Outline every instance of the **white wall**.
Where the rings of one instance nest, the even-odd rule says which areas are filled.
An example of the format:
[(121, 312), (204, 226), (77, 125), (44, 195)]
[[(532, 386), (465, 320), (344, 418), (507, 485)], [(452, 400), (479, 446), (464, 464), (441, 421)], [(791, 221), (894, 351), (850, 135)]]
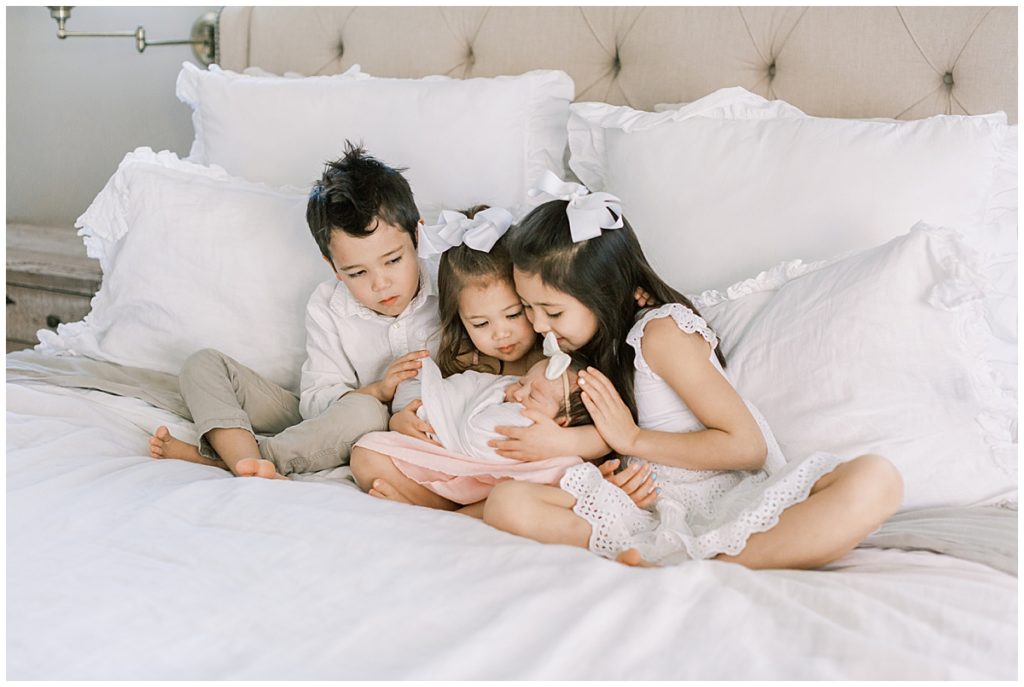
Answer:
[[(174, 96), (175, 81), (182, 61), (195, 60), (190, 46), (153, 46), (138, 54), (133, 38), (56, 38), (57, 25), (45, 7), (7, 7), (7, 221), (70, 227), (115, 170), (125, 153), (141, 145), (187, 155), (192, 137), (190, 109)], [(194, 19), (215, 7), (99, 7), (75, 6), (66, 28), (70, 31), (131, 31), (143, 25), (149, 40), (187, 39)]]

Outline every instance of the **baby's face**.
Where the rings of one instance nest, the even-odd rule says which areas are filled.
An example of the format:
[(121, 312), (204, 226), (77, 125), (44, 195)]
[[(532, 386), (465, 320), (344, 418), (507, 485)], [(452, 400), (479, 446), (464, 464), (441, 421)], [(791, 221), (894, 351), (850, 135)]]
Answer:
[[(564, 412), (565, 396), (561, 376), (553, 380), (547, 379), (544, 374), (549, 360), (545, 358), (535, 364), (521, 377), (506, 388), (505, 395), (505, 402), (517, 402), (522, 404), (527, 408), (541, 412), (544, 416), (554, 419)], [(577, 383), (575, 371), (568, 371), (570, 386), (570, 393), (574, 390)]]

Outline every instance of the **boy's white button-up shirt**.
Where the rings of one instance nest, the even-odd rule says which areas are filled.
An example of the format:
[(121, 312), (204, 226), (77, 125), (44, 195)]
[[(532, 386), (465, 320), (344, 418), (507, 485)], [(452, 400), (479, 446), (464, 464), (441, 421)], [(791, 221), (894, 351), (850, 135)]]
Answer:
[(419, 291), (403, 312), (396, 317), (382, 315), (359, 303), (343, 283), (334, 278), (322, 283), (315, 289), (308, 302), (306, 314), (306, 338), (307, 358), (301, 369), (300, 398), (300, 413), (304, 419), (315, 418), (346, 393), (382, 379), (387, 368), (395, 359), (412, 351), (427, 349), (432, 356), (436, 355), (440, 338), (440, 325), (433, 271), (421, 259)]

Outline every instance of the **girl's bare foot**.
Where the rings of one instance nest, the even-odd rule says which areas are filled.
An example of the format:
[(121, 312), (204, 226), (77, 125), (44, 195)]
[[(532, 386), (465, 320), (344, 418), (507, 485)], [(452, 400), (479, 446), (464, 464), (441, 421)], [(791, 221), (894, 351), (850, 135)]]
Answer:
[(200, 454), (197, 447), (173, 437), (166, 426), (159, 426), (149, 440), (149, 449), (151, 457), (158, 459), (168, 458), (181, 460), (228, 469), (223, 461), (210, 459)]
[(412, 502), (403, 495), (385, 480), (377, 478), (373, 483), (368, 493), (372, 496), (386, 500), (390, 500), (402, 503), (411, 504)]
[(654, 564), (648, 562), (643, 559), (638, 551), (634, 548), (630, 548), (619, 553), (616, 558), (616, 561), (632, 567), (659, 567)]
[(257, 477), (271, 479), (289, 479), (278, 473), (274, 464), (270, 461), (262, 459), (246, 458), (238, 461), (235, 465), (235, 474), (240, 477)]

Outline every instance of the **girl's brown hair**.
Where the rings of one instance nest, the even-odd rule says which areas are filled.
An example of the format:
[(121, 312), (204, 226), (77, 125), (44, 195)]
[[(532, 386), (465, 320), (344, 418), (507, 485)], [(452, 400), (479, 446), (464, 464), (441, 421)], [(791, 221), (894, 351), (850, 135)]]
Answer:
[[(438, 366), (445, 377), (468, 370), (503, 373), (503, 362), (497, 370), (485, 364), (466, 361), (476, 350), (459, 315), (459, 293), (468, 286), (475, 285), (484, 286), (499, 280), (513, 284), (511, 258), (502, 236), (488, 252), (477, 251), (463, 244), (447, 250), (441, 255), (438, 271), (438, 303), (441, 325), (441, 338), (436, 359)], [(488, 209), (488, 205), (478, 205), (460, 212), (471, 219), (479, 212)]]
[[(629, 222), (623, 217), (623, 227), (603, 232), (598, 237), (577, 243), (572, 241), (565, 201), (553, 200), (538, 206), (507, 234), (507, 246), (516, 268), (528, 274), (538, 275), (548, 285), (572, 296), (593, 312), (599, 324), (595, 336), (573, 354), (586, 364), (594, 366), (608, 376), (636, 419), (636, 405), (633, 387), (635, 353), (625, 340), (639, 310), (633, 294), (638, 287), (644, 289), (656, 304), (681, 303), (700, 315), (692, 303), (658, 276), (648, 262)], [(714, 353), (724, 368), (726, 360), (717, 346)]]

